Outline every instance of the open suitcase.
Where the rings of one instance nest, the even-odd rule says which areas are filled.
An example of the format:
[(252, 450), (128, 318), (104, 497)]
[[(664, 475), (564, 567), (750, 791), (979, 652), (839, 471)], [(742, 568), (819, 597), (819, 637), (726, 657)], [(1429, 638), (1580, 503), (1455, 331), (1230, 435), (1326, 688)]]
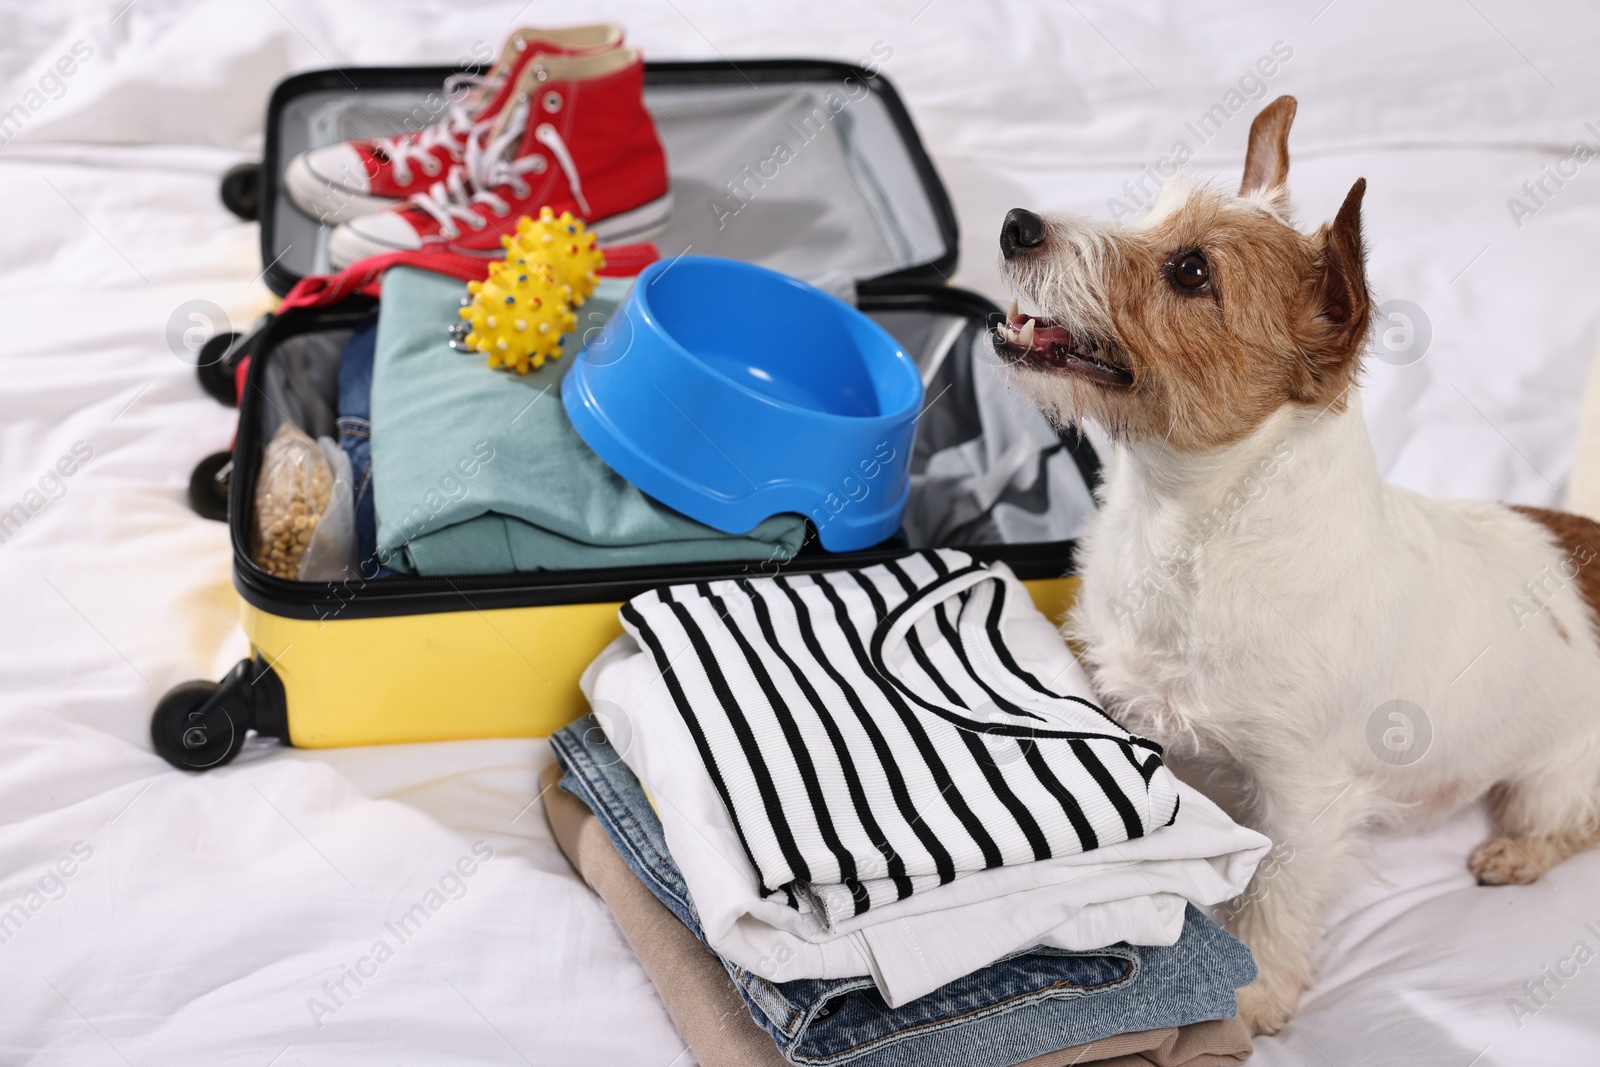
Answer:
[[(882, 75), (828, 61), (658, 62), (647, 66), (646, 98), (669, 158), (675, 205), (671, 227), (656, 243), (663, 258), (688, 252), (747, 260), (794, 275), (855, 303), (898, 338), (921, 369), (927, 397), (912, 461), (913, 492), (904, 527), (892, 541), (865, 551), (829, 554), (811, 538), (785, 571), (862, 567), (921, 548), (957, 546), (981, 561), (1004, 561), (1024, 580), (1042, 611), (1056, 619), (1070, 603), (1072, 544), (1090, 510), (1099, 463), (1087, 441), (1073, 431), (1058, 433), (1006, 387), (987, 337), (996, 308), (983, 297), (944, 284), (958, 254), (954, 211), (899, 97)], [(707, 564), (447, 577), (396, 577), (316, 583), (278, 579), (257, 566), (250, 551), (255, 480), (265, 443), (281, 419), (307, 423), (330, 406), (343, 342), (375, 302), (353, 294), (334, 303), (271, 314), (246, 337), (217, 338), (199, 371), (210, 392), (240, 404), (236, 445), (197, 468), (191, 496), (201, 511), (208, 497), (225, 491), (244, 626), (253, 651), (222, 680), (184, 683), (163, 696), (151, 721), (155, 749), (180, 769), (201, 770), (232, 760), (249, 732), (297, 746), (316, 747), (548, 734), (586, 711), (577, 678), (617, 633), (619, 604), (654, 585), (754, 573), (755, 564)], [(306, 275), (327, 273), (326, 230), (289, 205), (277, 177), (288, 160), (310, 146), (407, 129), (452, 69), (410, 68), (310, 72), (282, 82), (269, 103), (264, 164), (229, 172), (222, 193), (230, 208), (260, 218), (265, 280), (280, 295)], [(781, 166), (773, 153), (780, 142), (791, 149)]]

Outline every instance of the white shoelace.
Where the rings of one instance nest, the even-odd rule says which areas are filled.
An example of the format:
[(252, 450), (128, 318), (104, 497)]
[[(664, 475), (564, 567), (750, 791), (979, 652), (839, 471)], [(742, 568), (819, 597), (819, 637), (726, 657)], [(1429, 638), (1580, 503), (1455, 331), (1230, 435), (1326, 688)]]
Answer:
[(570, 189), (581, 210), (587, 218), (590, 214), (590, 208), (582, 190), (576, 165), (559, 132), (550, 123), (544, 123), (535, 128), (535, 138), (548, 148), (559, 164), (568, 180)]
[[(427, 192), (413, 197), (410, 203), (430, 215), (439, 223), (441, 235), (449, 239), (459, 236), (458, 220), (477, 230), (487, 225), (484, 208), (503, 218), (510, 214), (510, 204), (495, 191), (506, 185), (517, 199), (526, 198), (533, 191), (522, 175), (546, 168), (546, 161), (539, 155), (511, 158), (526, 129), (529, 101), (521, 100), (498, 136), (485, 145), (489, 131), (476, 128), (468, 137), (464, 163), (451, 168), (445, 180), (435, 183)], [(546, 122), (535, 128), (534, 138), (547, 148), (563, 171), (576, 201), (586, 217), (590, 212), (574, 159), (557, 129)]]
[(444, 97), (453, 98), (466, 89), (463, 99), (453, 102), (443, 120), (427, 127), (418, 135), (374, 139), (373, 143), (391, 163), (396, 182), (403, 187), (412, 181), (411, 159), (416, 158), (427, 177), (437, 177), (444, 168), (432, 151), (443, 146), (455, 160), (461, 159), (461, 144), (472, 139), (478, 125), (477, 114), (492, 97), (501, 79), (488, 75), (454, 74), (445, 80)]

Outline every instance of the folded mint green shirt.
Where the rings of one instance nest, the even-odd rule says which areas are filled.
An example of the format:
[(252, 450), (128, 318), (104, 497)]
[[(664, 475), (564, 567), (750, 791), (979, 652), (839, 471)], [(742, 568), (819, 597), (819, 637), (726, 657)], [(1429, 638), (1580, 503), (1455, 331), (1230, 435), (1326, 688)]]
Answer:
[(371, 395), (371, 458), (379, 561), (394, 569), (424, 575), (497, 573), (716, 561), (787, 560), (800, 548), (806, 527), (798, 516), (774, 516), (744, 535), (729, 535), (699, 523), (651, 499), (611, 470), (581, 439), (569, 422), (559, 396), (562, 379), (585, 335), (598, 328), (626, 294), (632, 279), (602, 279), (598, 291), (578, 311), (579, 331), (565, 341), (566, 355), (525, 376), (487, 368), (484, 356), (450, 349), (448, 331), (466, 294), (463, 282), (411, 268), (392, 268), (384, 278)]

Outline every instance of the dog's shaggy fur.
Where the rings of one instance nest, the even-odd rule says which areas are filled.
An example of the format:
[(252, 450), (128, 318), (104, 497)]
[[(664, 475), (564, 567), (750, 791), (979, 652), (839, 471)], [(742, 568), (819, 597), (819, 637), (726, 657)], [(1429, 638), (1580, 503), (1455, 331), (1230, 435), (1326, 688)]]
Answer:
[(1527, 883), (1600, 837), (1600, 525), (1576, 516), (1496, 504), (1428, 499), (1381, 481), (1355, 390), (1373, 302), (1366, 283), (1360, 213), (1365, 181), (1356, 182), (1333, 221), (1306, 235), (1294, 228), (1285, 182), (1294, 100), (1273, 101), (1254, 121), (1243, 183), (1237, 196), (1173, 181), (1145, 219), (1121, 229), (1080, 217), (1012, 212), (1002, 236), (1002, 272), (1025, 306), (996, 329), (996, 350), (1012, 362), (1016, 383), (1058, 421), (1093, 420), (1110, 436), (1100, 508), (1081, 546), (1082, 589), (1066, 629), (1082, 646), (1099, 691), (1124, 719), (1174, 748), (1228, 762), (1246, 786), (1246, 815), (1286, 856), (1245, 893), (1232, 925), (1256, 955), (1260, 977), (1240, 994), (1240, 1013), (1258, 1033), (1281, 1029), (1313, 978), (1321, 917), (1359, 851), (1359, 830), (1377, 822), (1413, 824), (1476, 803), (1496, 828), (1467, 864), (1483, 884)]

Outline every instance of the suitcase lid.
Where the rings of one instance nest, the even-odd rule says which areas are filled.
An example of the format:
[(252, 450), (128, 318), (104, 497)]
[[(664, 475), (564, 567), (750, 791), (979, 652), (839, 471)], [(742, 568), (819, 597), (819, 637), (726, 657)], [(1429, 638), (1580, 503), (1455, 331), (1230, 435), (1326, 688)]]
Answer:
[[(788, 273), (850, 300), (859, 291), (892, 289), (912, 281), (944, 282), (956, 265), (958, 233), (952, 204), (897, 93), (886, 79), (851, 65), (823, 60), (648, 62), (645, 95), (668, 158), (674, 202), (670, 227), (655, 243), (665, 258), (687, 252), (741, 259)], [(326, 246), (330, 228), (302, 213), (288, 199), (280, 177), (289, 160), (307, 149), (350, 139), (392, 136), (427, 125), (443, 113), (440, 87), (455, 67), (357, 68), (303, 73), (280, 82), (269, 103), (259, 194), (264, 279), (280, 296), (307, 274), (329, 274)]]

